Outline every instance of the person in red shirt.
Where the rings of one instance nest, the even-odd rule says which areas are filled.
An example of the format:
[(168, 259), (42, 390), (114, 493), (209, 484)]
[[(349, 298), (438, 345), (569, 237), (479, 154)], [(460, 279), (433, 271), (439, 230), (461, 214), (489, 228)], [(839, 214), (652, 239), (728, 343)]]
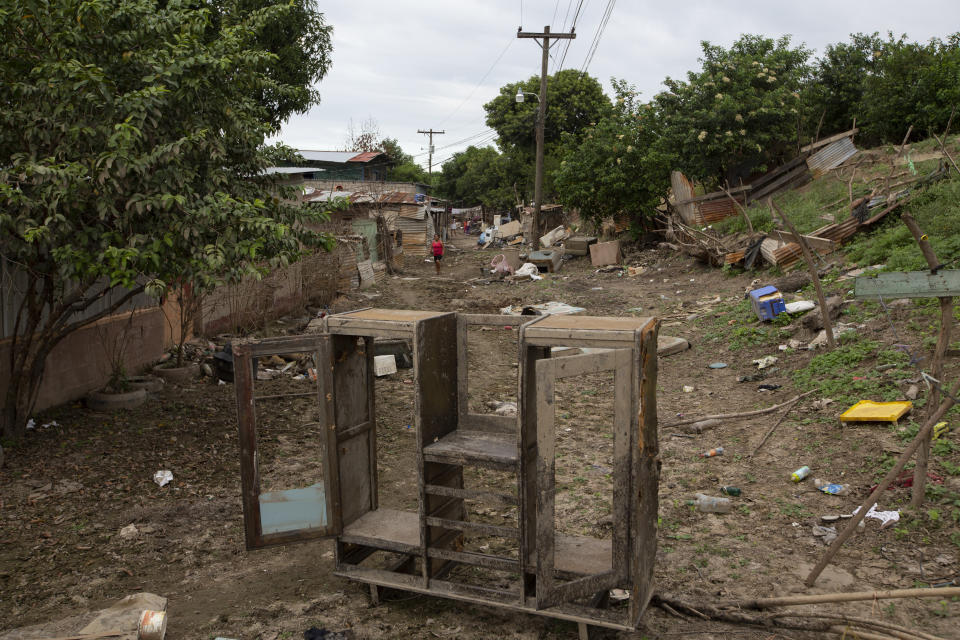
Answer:
[(434, 259), (436, 273), (440, 274), (440, 266), (444, 251), (444, 246), (439, 236), (435, 234), (431, 247)]

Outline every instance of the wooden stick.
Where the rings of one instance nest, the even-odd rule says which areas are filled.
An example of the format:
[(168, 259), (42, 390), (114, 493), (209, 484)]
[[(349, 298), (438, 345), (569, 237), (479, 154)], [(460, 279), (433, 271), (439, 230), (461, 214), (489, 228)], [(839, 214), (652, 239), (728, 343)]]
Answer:
[(814, 390), (801, 394), (783, 403), (766, 408), (747, 412), (742, 412), (727, 414), (722, 414), (685, 419), (661, 425), (662, 428), (669, 428), (701, 421), (710, 420), (728, 420), (755, 416), (770, 413), (797, 401), (813, 393)]
[(819, 277), (808, 242), (797, 230), (793, 224), (774, 202), (772, 197), (768, 197), (768, 204), (771, 210), (775, 210), (791, 232), (796, 236), (796, 240), (801, 248), (805, 262), (812, 278), (820, 305), (820, 309), (827, 340), (827, 346), (829, 350), (834, 350), (836, 346), (830, 314), (821, 285)]
[(932, 134), (939, 144), (942, 151), (948, 159), (956, 171), (957, 170), (960, 174), (960, 168), (958, 168), (957, 164), (949, 152), (946, 148), (944, 144), (936, 134)]
[[(932, 431), (934, 426), (940, 419), (954, 404), (952, 397), (948, 396), (928, 419), (911, 444), (901, 455), (897, 462), (866, 500), (861, 504), (859, 509), (849, 521), (818, 563), (811, 571), (805, 581), (806, 587), (812, 587), (817, 578), (843, 544), (855, 531), (857, 526), (865, 517), (868, 511), (877, 503), (877, 499), (901, 472), (909, 460)], [(960, 382), (958, 382), (950, 396), (955, 396), (960, 390)], [(932, 590), (907, 590), (910, 591), (936, 591)], [(956, 593), (960, 596), (960, 587)]]
[(748, 458), (752, 458), (763, 446), (766, 442), (799, 402), (801, 398), (798, 396), (794, 402), (788, 405), (786, 409), (778, 421), (771, 427), (751, 454), (749, 454)]
[(944, 587), (942, 588), (921, 588), (875, 591), (841, 592), (821, 594), (775, 597), (741, 601), (727, 601), (720, 605), (742, 609), (763, 609), (777, 607), (815, 604), (875, 600), (914, 598), (948, 598), (960, 595), (960, 587)]
[[(870, 627), (890, 633), (898, 632), (901, 634), (905, 634), (910, 637), (917, 637), (923, 640), (944, 640), (937, 636), (891, 623), (878, 621), (866, 618), (851, 616), (844, 614), (826, 614), (805, 612), (801, 615), (806, 618), (815, 618), (853, 623), (862, 626)], [(793, 613), (787, 613), (771, 616), (775, 618), (793, 616), (798, 615)]]
[[(931, 366), (932, 376), (939, 381), (943, 378), (945, 356), (950, 343), (953, 320), (953, 297), (940, 297), (940, 328)], [(924, 498), (930, 452), (932, 444), (932, 434), (926, 438), (918, 454), (914, 474), (911, 501), (911, 508), (919, 508)], [(941, 265), (926, 234), (922, 232), (915, 219), (909, 213), (903, 212), (901, 218), (915, 239), (932, 272), (936, 271)], [(940, 404), (940, 393), (938, 388), (933, 386), (928, 402), (928, 413)]]
[(103, 638), (116, 637), (131, 633), (136, 633), (135, 630), (124, 631), (122, 630), (113, 630), (109, 631), (101, 632), (90, 634), (63, 636), (37, 639), (40, 640), (93, 640)]
[(727, 196), (734, 204), (743, 217), (749, 229), (751, 235), (755, 234), (755, 231), (751, 221), (745, 210), (735, 198), (734, 199), (729, 190), (725, 187), (722, 189)]

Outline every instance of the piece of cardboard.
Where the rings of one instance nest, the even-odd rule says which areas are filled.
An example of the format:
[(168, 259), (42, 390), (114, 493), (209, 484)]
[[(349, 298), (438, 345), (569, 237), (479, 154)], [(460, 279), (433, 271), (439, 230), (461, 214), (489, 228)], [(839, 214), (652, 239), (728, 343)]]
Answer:
[(498, 233), (499, 236), (505, 238), (520, 234), (522, 230), (520, 221), (513, 221), (499, 226)]
[(619, 264), (620, 260), (620, 246), (618, 240), (607, 242), (589, 245), (591, 261), (594, 266), (598, 267), (608, 265)]

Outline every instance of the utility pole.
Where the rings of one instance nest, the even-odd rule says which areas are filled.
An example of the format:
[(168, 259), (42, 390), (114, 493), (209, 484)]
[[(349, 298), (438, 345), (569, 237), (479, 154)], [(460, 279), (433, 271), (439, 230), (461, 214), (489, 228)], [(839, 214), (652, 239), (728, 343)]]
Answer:
[(433, 135), (438, 135), (445, 134), (445, 131), (434, 131), (432, 128), (428, 130), (418, 130), (418, 133), (423, 134), (429, 134), (428, 161), (428, 174), (432, 176), (432, 158), (434, 151), (433, 139)]
[[(535, 195), (533, 225), (533, 250), (539, 250), (540, 224), (540, 215), (542, 206), (544, 167), (544, 129), (547, 100), (547, 81), (549, 54), (551, 40), (568, 39), (575, 39), (575, 32), (551, 34), (549, 26), (545, 26), (543, 33), (523, 32), (522, 27), (518, 29), (517, 38), (543, 39), (537, 43), (542, 48), (542, 63), (538, 113), (536, 133), (536, 156)], [(518, 101), (522, 101), (522, 91), (518, 96)]]

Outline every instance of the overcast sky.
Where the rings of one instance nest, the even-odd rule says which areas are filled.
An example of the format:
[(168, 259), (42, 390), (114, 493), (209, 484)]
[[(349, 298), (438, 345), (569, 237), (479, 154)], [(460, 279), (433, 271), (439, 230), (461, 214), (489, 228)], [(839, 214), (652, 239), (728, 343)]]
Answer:
[[(375, 119), (383, 137), (397, 138), (404, 150), (426, 166), (427, 136), (416, 133), (420, 129), (445, 130), (445, 135), (435, 136), (434, 168), (470, 143), (491, 144), (483, 107), (505, 84), (539, 75), (541, 55), (535, 40), (516, 38), (518, 25), (526, 31), (542, 31), (546, 24), (554, 31), (569, 31), (578, 5), (582, 5), (562, 68), (583, 69), (609, 0), (397, 0), (366, 2), (339, 0), (318, 4), (333, 32), (332, 66), (320, 85), (322, 103), (286, 124), (279, 139), (294, 148), (328, 150), (343, 149), (351, 117), (357, 129), (364, 120)], [(820, 54), (826, 44), (847, 40), (852, 32), (907, 34), (910, 39), (924, 41), (960, 30), (960, 0), (810, 0), (795, 2), (728, 0), (724, 2), (622, 0), (614, 2), (608, 23), (602, 33), (586, 72), (600, 79), (609, 93), (610, 76), (629, 80), (648, 98), (660, 91), (665, 76), (684, 78), (687, 71), (698, 67), (701, 40), (728, 47), (740, 34), (791, 35), (794, 43), (803, 43)], [(566, 45), (552, 46), (551, 74), (558, 69)]]

